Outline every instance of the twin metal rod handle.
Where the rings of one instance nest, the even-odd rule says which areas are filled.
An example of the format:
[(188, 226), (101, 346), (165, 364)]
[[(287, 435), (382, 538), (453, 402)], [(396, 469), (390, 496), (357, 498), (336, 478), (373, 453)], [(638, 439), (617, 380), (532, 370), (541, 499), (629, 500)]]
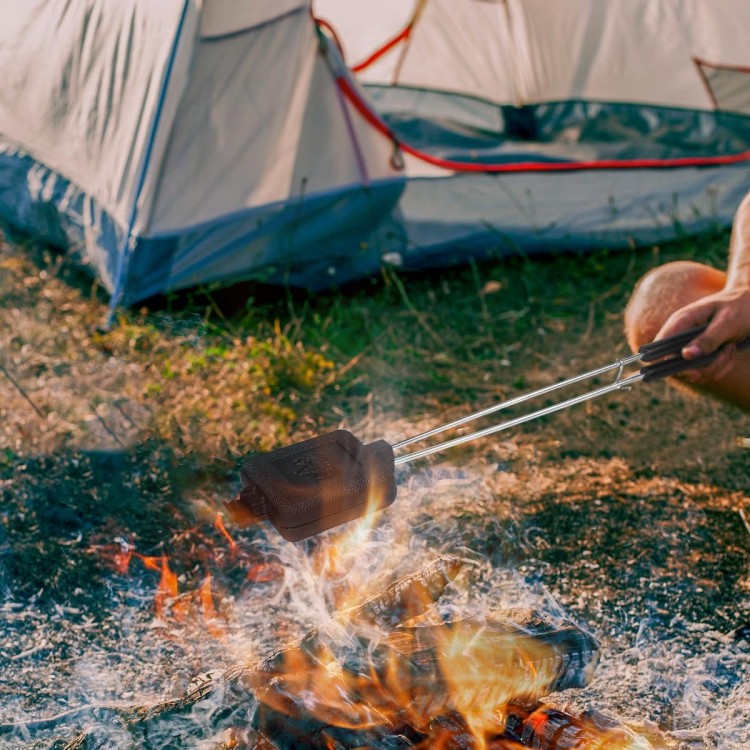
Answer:
[[(394, 451), (502, 410), (561, 389), (617, 370), (616, 378), (613, 383), (523, 415), (462, 436), (396, 457), (394, 465), (401, 465), (421, 458), (513, 427), (618, 390), (626, 390), (639, 381), (649, 382), (709, 364), (718, 356), (719, 350), (695, 359), (685, 359), (680, 353), (683, 347), (706, 329), (705, 325), (641, 346), (637, 353), (604, 366), (514, 398), (509, 399), (394, 444)], [(623, 378), (624, 367), (639, 361), (649, 363), (630, 376)], [(750, 336), (737, 345), (738, 349), (750, 348)]]
[[(299, 541), (390, 505), (397, 496), (395, 467), (451, 447), (493, 434), (614, 391), (626, 389), (636, 382), (654, 380), (707, 364), (718, 356), (718, 352), (694, 360), (685, 360), (680, 355), (681, 348), (699, 333), (698, 329), (643, 346), (638, 353), (591, 371), (529, 393), (499, 403), (390, 446), (385, 440), (378, 440), (365, 445), (347, 430), (338, 430), (263, 454), (247, 457), (241, 470), (242, 488), (238, 497), (226, 506), (234, 522), (246, 525), (266, 519), (289, 541)], [(614, 382), (544, 408), (444, 442), (394, 457), (394, 449), (400, 449), (493, 413), (615, 370)], [(624, 369), (638, 360), (646, 364), (637, 372), (623, 378)], [(743, 348), (750, 344), (749, 338), (737, 346)]]

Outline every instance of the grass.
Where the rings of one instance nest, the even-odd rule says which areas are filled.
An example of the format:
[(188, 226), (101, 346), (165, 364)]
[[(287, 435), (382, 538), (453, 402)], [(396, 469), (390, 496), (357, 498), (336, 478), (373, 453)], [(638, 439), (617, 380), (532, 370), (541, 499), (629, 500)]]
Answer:
[[(110, 331), (100, 331), (107, 299), (85, 273), (68, 258), (34, 246), (0, 245), (1, 403), (0, 458), (76, 447), (106, 446), (123, 450), (150, 438), (168, 445), (180, 455), (192, 455), (200, 466), (232, 465), (247, 450), (265, 450), (342, 425), (357, 425), (374, 436), (450, 419), (475, 405), (480, 406), (609, 361), (626, 352), (620, 316), (635, 281), (651, 267), (672, 259), (691, 258), (721, 266), (725, 261), (727, 236), (719, 234), (646, 250), (499, 259), (420, 275), (403, 275), (391, 270), (353, 287), (315, 296), (245, 285), (229, 289), (199, 289), (158, 300), (149, 308), (120, 311)], [(617, 404), (588, 408), (589, 424), (570, 450), (601, 450), (605, 440), (615, 454), (629, 413)], [(556, 417), (528, 430), (532, 440), (553, 423), (559, 443), (566, 429), (578, 434), (576, 422)]]
[[(204, 637), (164, 640), (151, 625), (151, 599), (159, 574), (136, 563), (125, 576), (112, 563), (125, 544), (148, 556), (166, 556), (178, 577), (181, 596), (192, 598), (208, 572), (227, 612), (254, 590), (253, 568), (276, 560), (275, 532), (267, 525), (231, 530), (245, 556), (235, 560), (213, 520), (239, 484), (236, 462), (245, 451), (268, 449), (344, 425), (360, 437), (397, 439), (493, 402), (612, 361), (626, 352), (621, 311), (638, 277), (661, 262), (688, 258), (723, 266), (728, 238), (722, 234), (636, 251), (493, 260), (416, 276), (389, 272), (353, 287), (315, 296), (249, 286), (193, 290), (118, 313), (111, 331), (101, 331), (108, 298), (71, 259), (36, 246), (0, 245), (0, 596), (30, 619), (0, 621), (0, 634), (22, 654), (38, 646), (41, 631), (51, 644), (32, 665), (6, 653), (0, 695), (24, 696), (28, 707), (60, 704), (60, 684), (78, 686), (79, 665), (118, 654), (116, 689), (165, 690), (165, 680), (189, 677), (223, 659)], [(688, 628), (693, 622), (728, 633), (746, 624), (750, 547), (745, 524), (750, 473), (747, 454), (734, 440), (749, 434), (746, 414), (656, 383), (556, 414), (443, 456), (445, 463), (403, 478), (397, 510), (381, 514), (385, 523), (404, 524), (417, 549), (465, 553), (492, 566), (476, 595), (505, 580), (513, 596), (543, 590), (605, 640), (605, 678), (591, 688), (591, 705), (647, 717), (666, 727), (695, 726), (692, 682), (677, 668), (674, 679), (688, 697), (666, 693), (660, 667), (650, 672), (648, 660), (629, 663), (644, 628), (661, 665), (671, 653), (716, 663), (700, 677), (735, 680), (719, 690), (716, 726), (726, 733), (723, 717), (746, 709), (729, 691), (745, 674), (704, 632)], [(264, 624), (236, 619), (237, 630), (263, 633)], [(255, 602), (272, 603), (262, 581)], [(124, 618), (137, 600), (142, 621)]]

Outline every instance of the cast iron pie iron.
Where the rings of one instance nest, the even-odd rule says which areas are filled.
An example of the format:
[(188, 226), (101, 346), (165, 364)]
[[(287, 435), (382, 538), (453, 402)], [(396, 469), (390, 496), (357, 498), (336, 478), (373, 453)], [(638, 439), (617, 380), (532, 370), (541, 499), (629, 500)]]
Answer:
[[(263, 454), (248, 456), (241, 469), (242, 490), (236, 499), (226, 504), (230, 517), (244, 527), (267, 519), (287, 541), (300, 541), (390, 505), (397, 498), (396, 467), (446, 449), (517, 426), (523, 423), (618, 390), (626, 390), (638, 381), (649, 382), (709, 364), (718, 356), (718, 351), (696, 359), (686, 360), (680, 354), (681, 348), (707, 328), (703, 326), (671, 337), (643, 345), (637, 353), (604, 366), (543, 388), (496, 404), (392, 445), (383, 440), (364, 444), (348, 431), (338, 430)], [(447, 441), (397, 456), (397, 452), (408, 446), (493, 413), (571, 385), (604, 375), (616, 370), (616, 377), (613, 383), (523, 415)], [(638, 371), (623, 378), (624, 367), (639, 361), (646, 364)], [(750, 337), (737, 344), (738, 348), (750, 348)]]

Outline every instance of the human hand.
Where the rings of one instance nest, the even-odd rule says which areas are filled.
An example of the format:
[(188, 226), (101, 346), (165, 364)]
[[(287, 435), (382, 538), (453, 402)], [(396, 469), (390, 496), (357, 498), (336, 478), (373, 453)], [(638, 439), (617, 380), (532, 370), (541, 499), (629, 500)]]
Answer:
[(693, 370), (688, 371), (679, 377), (691, 383), (700, 384), (721, 380), (733, 367), (736, 360), (736, 343), (750, 335), (750, 287), (726, 287), (721, 291), (702, 298), (678, 310), (670, 316), (657, 335), (655, 341), (708, 323), (705, 331), (687, 344), (682, 350), (682, 356), (686, 359), (693, 359), (720, 349), (717, 359), (709, 365)]

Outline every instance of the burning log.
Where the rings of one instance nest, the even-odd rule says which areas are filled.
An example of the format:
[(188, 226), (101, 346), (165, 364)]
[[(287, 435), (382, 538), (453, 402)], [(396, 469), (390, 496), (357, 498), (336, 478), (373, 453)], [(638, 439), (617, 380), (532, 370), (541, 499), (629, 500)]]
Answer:
[[(76, 722), (96, 720), (98, 726), (96, 734), (83, 733), (64, 746), (64, 750), (104, 747), (98, 738), (103, 727), (115, 727), (135, 735), (152, 732), (172, 718), (189, 714), (200, 704), (212, 702), (215, 712), (210, 727), (196, 725), (193, 730), (199, 734), (208, 730), (219, 731), (227, 724), (227, 716), (255, 709), (256, 700), (253, 692), (269, 682), (289, 663), (298, 663), (313, 666), (321, 661), (327, 649), (326, 639), (317, 629), (313, 629), (297, 642), (272, 653), (256, 664), (239, 664), (191, 686), (186, 694), (175, 699), (152, 705), (138, 706), (105, 705), (80, 707), (49, 718), (16, 725), (0, 726), (0, 733), (21, 730), (26, 734)], [(332, 628), (391, 628), (426, 612), (443, 594), (447, 586), (456, 578), (463, 564), (457, 557), (450, 555), (439, 558), (415, 573), (399, 579), (357, 606), (337, 614), (332, 620)]]
[(647, 740), (637, 735), (621, 723), (603, 714), (591, 711), (585, 712), (577, 717), (567, 712), (540, 704), (531, 711), (516, 706), (509, 711), (506, 721), (504, 737), (536, 750), (579, 750), (583, 748), (594, 750), (651, 750), (651, 745)]
[[(432, 721), (449, 713), (471, 718), (473, 724), (498, 724), (494, 713), (514, 700), (528, 704), (549, 693), (589, 683), (599, 647), (594, 638), (567, 621), (553, 624), (535, 612), (523, 611), (496, 611), (481, 619), (466, 619), (439, 625), (396, 628), (376, 644), (357, 637), (344, 653), (338, 653), (334, 672), (327, 662), (307, 673), (298, 661), (292, 670), (282, 668), (277, 677), (256, 691), (260, 705), (253, 725), (264, 737), (271, 737), (278, 748), (309, 748), (328, 747), (319, 737), (331, 737), (331, 727), (347, 727), (350, 747), (384, 747), (381, 737), (374, 741), (373, 736), (384, 732), (393, 747), (410, 746), (425, 742), (434, 732)], [(329, 677), (320, 684), (320, 666), (327, 668)], [(408, 745), (392, 745), (400, 736)]]
[(519, 750), (520, 746), (542, 750), (646, 750), (650, 745), (631, 742), (627, 735), (539, 704), (540, 699), (552, 692), (588, 684), (597, 661), (598, 643), (592, 636), (566, 620), (553, 621), (528, 610), (497, 611), (481, 617), (427, 625), (411, 622), (437, 601), (461, 569), (460, 559), (445, 556), (413, 575), (402, 578), (358, 606), (338, 614), (326, 626), (310, 631), (297, 642), (270, 654), (257, 664), (242, 664), (194, 683), (185, 696), (152, 706), (100, 706), (88, 711), (98, 726), (63, 746), (65, 750), (99, 750), (104, 747), (177, 748), (223, 736), (223, 750), (304, 750), (308, 748), (370, 748), (387, 749), (415, 748)]

